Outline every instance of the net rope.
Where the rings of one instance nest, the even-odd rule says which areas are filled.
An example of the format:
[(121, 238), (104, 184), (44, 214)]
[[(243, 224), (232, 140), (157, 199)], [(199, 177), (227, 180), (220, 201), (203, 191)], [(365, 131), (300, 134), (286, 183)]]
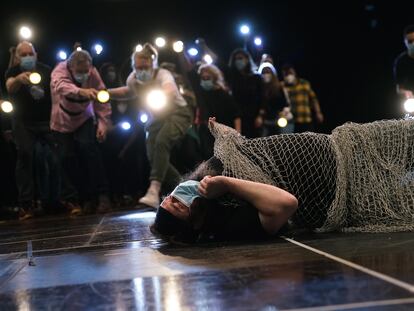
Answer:
[(209, 128), (215, 138), (214, 154), (224, 165), (223, 175), (277, 186), (295, 195), (299, 203), (299, 208), (290, 220), (293, 224), (310, 228), (321, 232), (338, 230), (350, 232), (381, 232), (414, 231), (414, 120), (385, 120), (366, 124), (348, 123), (334, 129), (331, 135), (311, 133), (278, 135), (253, 139), (246, 139), (233, 129), (216, 122)]

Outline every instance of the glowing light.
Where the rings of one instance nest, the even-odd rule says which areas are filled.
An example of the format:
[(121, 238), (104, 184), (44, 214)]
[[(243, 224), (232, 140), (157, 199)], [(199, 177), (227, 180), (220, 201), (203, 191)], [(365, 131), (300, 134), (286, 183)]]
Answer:
[(135, 50), (137, 52), (141, 52), (143, 50), (143, 46), (141, 44), (137, 44), (139, 45), (136, 45)]
[(64, 60), (68, 59), (67, 58), (67, 54), (66, 52), (62, 50), (63, 51), (59, 51), (58, 54), (58, 58), (63, 61)]
[(143, 124), (147, 123), (147, 122), (149, 118), (147, 114), (146, 113), (142, 113), (140, 116), (140, 118), (139, 118), (142, 124), (143, 122)]
[(121, 123), (121, 128), (126, 131), (130, 130), (131, 126), (132, 125), (128, 122), (126, 121)]
[(101, 54), (103, 50), (103, 46), (100, 44), (95, 44), (94, 49), (97, 55), (100, 55)]
[(5, 113), (11, 113), (13, 111), (13, 107), (12, 103), (8, 101), (5, 101), (1, 103), (1, 110)]
[(287, 119), (283, 117), (279, 118), (277, 121), (277, 125), (282, 128), (286, 127), (288, 123)]
[(32, 31), (29, 27), (25, 26), (22, 26), (19, 31), (20, 35), (23, 39), (30, 39), (32, 36)]
[(166, 106), (167, 102), (167, 98), (165, 94), (162, 90), (153, 90), (149, 92), (147, 96), (147, 105), (153, 110), (157, 111), (161, 110)]
[(82, 46), (81, 48), (80, 46), (76, 48), (76, 51), (82, 51)]
[(157, 47), (161, 48), (165, 46), (166, 45), (166, 41), (163, 37), (159, 37), (155, 39), (155, 43)]
[(242, 25), (240, 28), (240, 32), (244, 35), (248, 35), (250, 32), (250, 27), (247, 25)]
[(256, 37), (254, 40), (254, 44), (257, 46), (261, 46), (262, 44), (262, 39), (260, 37)]
[(198, 54), (198, 50), (195, 48), (191, 48), (188, 50), (188, 54), (191, 56), (197, 56)]
[(36, 72), (34, 72), (30, 74), (29, 79), (32, 84), (36, 84), (35, 85), (40, 83), (42, 79), (40, 74)]
[(124, 215), (119, 217), (121, 219), (125, 219), (129, 220), (136, 219), (143, 219), (154, 218), (156, 213), (151, 211), (149, 212), (141, 212)]
[(411, 98), (407, 99), (404, 103), (404, 109), (409, 113), (413, 113), (414, 111), (414, 98)]
[(109, 92), (105, 90), (102, 90), (98, 92), (97, 97), (98, 101), (101, 103), (107, 103), (109, 101), (110, 97), (110, 96)]
[(203, 59), (207, 64), (211, 64), (213, 63), (213, 59), (209, 54), (205, 54), (203, 58)]
[(181, 41), (177, 41), (173, 43), (173, 50), (177, 53), (181, 53), (184, 49), (184, 43)]

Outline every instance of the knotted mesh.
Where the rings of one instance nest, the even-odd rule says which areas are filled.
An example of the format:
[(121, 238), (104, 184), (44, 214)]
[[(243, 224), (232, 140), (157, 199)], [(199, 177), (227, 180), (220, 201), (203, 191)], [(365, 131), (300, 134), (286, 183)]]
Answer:
[(364, 124), (348, 123), (335, 129), (331, 135), (310, 133), (279, 135), (254, 139), (246, 139), (234, 130), (216, 122), (210, 129), (215, 139), (214, 155), (222, 161), (224, 170), (222, 175), (274, 185), (295, 195), (299, 202), (299, 208), (291, 219), (295, 224), (323, 231), (342, 230), (346, 231), (381, 232), (414, 230), (414, 173), (413, 168), (414, 120), (391, 120)]

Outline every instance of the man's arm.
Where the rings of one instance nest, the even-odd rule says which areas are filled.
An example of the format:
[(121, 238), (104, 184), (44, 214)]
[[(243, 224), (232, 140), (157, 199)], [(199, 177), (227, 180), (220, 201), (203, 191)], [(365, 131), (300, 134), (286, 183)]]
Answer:
[(30, 84), (30, 78), (29, 80), (30, 72), (24, 72), (14, 77), (9, 77), (6, 81), (6, 88), (9, 94), (13, 94), (17, 92), (18, 92), (22, 85), (26, 85)]
[(321, 110), (318, 98), (317, 98), (316, 94), (312, 88), (310, 84), (309, 85), (309, 94), (310, 102), (312, 106), (312, 108), (316, 116), (317, 121), (320, 123), (322, 123), (324, 119), (324, 117), (321, 111)]
[[(105, 140), (107, 131), (111, 121), (110, 117), (112, 113), (110, 102), (105, 103), (101, 103), (96, 100), (94, 100), (93, 104), (95, 112), (98, 118), (97, 140), (101, 142)], [(102, 90), (106, 89), (105, 85), (98, 72), (94, 67), (91, 71), (91, 78), (90, 76), (92, 87), (97, 90)]]
[(241, 199), (245, 200), (251, 204), (258, 210), (261, 223), (265, 231), (270, 234), (276, 234), (293, 214), (298, 207), (298, 202), (295, 196), (286, 191), (274, 186), (245, 180), (222, 176), (205, 176), (201, 182), (198, 189), (201, 195), (209, 199), (216, 198), (226, 193), (230, 193)]

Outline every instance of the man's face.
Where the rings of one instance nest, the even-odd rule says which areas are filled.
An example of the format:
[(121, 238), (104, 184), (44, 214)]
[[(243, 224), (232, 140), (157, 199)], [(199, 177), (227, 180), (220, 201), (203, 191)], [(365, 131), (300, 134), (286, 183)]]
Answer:
[(88, 62), (82, 62), (80, 63), (74, 64), (71, 68), (72, 71), (74, 75), (86, 74), (90, 74), (89, 73), (91, 69), (91, 64)]
[(148, 70), (152, 69), (153, 65), (153, 61), (151, 57), (146, 56), (142, 55), (137, 55), (135, 58), (135, 69), (138, 70)]
[(294, 69), (292, 68), (291, 68), (287, 69), (287, 70), (283, 72), (284, 77), (289, 76), (287, 75), (292, 75), (296, 77), (296, 73)]
[(190, 215), (190, 209), (182, 203), (172, 196), (171, 195), (167, 197), (166, 197), (161, 204), (161, 207), (165, 209), (175, 216), (176, 217), (182, 220), (188, 220), (188, 219)]
[(37, 56), (32, 46), (28, 44), (22, 44), (19, 48), (16, 54), (19, 60), (24, 57), (29, 56)]
[(407, 48), (411, 45), (414, 44), (414, 32), (410, 33), (409, 33), (405, 35), (405, 39), (404, 41)]
[(203, 70), (200, 75), (201, 80), (214, 80), (213, 77), (210, 72), (209, 72), (205, 70)]

